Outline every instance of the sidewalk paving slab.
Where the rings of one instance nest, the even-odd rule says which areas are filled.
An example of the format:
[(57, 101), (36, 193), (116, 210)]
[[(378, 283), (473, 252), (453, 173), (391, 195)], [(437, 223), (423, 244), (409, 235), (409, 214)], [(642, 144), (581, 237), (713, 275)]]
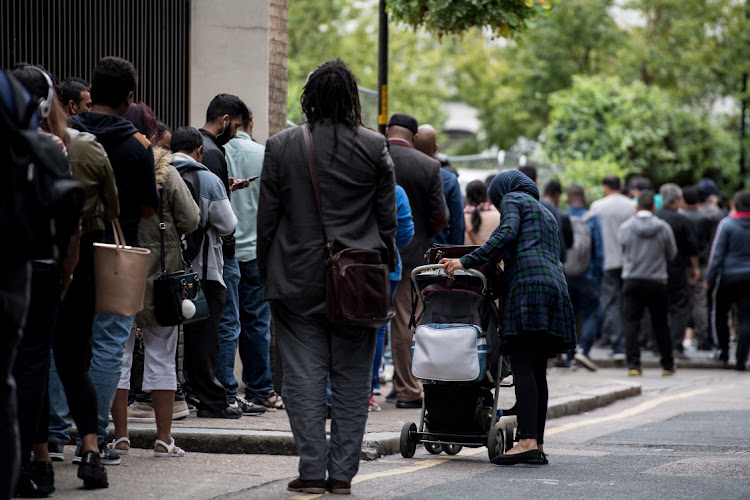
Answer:
[[(281, 410), (254, 417), (247, 416), (234, 420), (197, 418), (193, 413), (184, 420), (173, 422), (172, 434), (179, 446), (188, 451), (221, 454), (251, 454), (296, 455), (296, 448), (286, 413)], [(548, 381), (550, 397), (547, 417), (551, 419), (582, 413), (611, 404), (617, 400), (641, 395), (641, 385), (634, 381), (619, 379), (609, 373), (605, 376), (584, 370), (549, 368)], [(399, 439), (401, 429), (405, 422), (419, 422), (421, 409), (397, 409), (394, 404), (384, 402), (384, 396), (376, 396), (382, 410), (369, 413), (361, 454), (362, 459), (372, 460), (382, 456), (399, 453)], [(155, 425), (130, 423), (129, 428), (131, 444), (134, 448), (152, 449), (155, 438)], [(513, 388), (501, 388), (499, 407), (506, 408), (512, 406), (515, 400)], [(505, 416), (499, 424), (503, 425), (516, 418)], [(382, 386), (382, 393), (387, 395), (391, 384), (386, 384)], [(330, 431), (330, 421), (326, 427)]]

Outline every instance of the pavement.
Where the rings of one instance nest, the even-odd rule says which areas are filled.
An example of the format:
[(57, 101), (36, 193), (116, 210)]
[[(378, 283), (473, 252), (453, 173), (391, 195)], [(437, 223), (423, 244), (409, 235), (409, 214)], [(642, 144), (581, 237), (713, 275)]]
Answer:
[[(253, 417), (247, 416), (234, 420), (198, 418), (193, 411), (185, 420), (173, 422), (172, 434), (179, 446), (188, 451), (221, 454), (247, 454), (296, 455), (296, 448), (286, 412), (280, 410)], [(552, 359), (548, 373), (549, 395), (548, 420), (583, 413), (608, 405), (618, 400), (640, 395), (642, 387), (638, 377), (628, 377), (624, 361), (614, 360), (607, 349), (594, 347), (590, 356), (602, 370), (595, 373), (577, 366), (569, 369), (552, 367)], [(400, 430), (407, 421), (419, 424), (421, 409), (397, 409), (393, 403), (385, 402), (385, 395), (391, 390), (391, 383), (381, 385), (382, 395), (375, 397), (381, 406), (381, 411), (369, 412), (361, 455), (362, 459), (372, 460), (382, 456), (399, 453)], [(131, 444), (135, 448), (152, 449), (155, 438), (155, 424), (129, 423)], [(699, 351), (688, 354), (692, 359), (676, 361), (677, 370), (689, 368), (720, 368), (721, 364), (713, 359), (713, 353)], [(646, 374), (660, 375), (660, 367), (657, 355), (643, 351), (642, 366)], [(510, 408), (515, 401), (514, 388), (500, 388), (499, 408)], [(516, 418), (506, 416), (499, 422), (502, 426)], [(326, 427), (330, 431), (330, 420)]]

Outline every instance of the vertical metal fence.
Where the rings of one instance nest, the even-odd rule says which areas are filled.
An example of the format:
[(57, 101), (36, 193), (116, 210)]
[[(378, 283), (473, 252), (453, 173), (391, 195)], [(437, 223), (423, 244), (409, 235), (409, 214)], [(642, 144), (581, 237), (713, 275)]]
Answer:
[(0, 0), (0, 67), (12, 68), (18, 61), (41, 65), (59, 79), (75, 76), (90, 80), (92, 70), (99, 59), (105, 56), (117, 56), (131, 61), (138, 71), (139, 81), (135, 96), (152, 107), (159, 118), (170, 126), (175, 127), (188, 124), (189, 100), (189, 84), (190, 0)]

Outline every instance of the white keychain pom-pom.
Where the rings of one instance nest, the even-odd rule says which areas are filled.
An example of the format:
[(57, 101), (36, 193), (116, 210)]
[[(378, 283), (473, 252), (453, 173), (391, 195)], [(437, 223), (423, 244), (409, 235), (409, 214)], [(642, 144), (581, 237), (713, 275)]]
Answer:
[(196, 306), (192, 301), (188, 299), (184, 299), (182, 302), (182, 314), (184, 319), (191, 319), (195, 315), (196, 311)]

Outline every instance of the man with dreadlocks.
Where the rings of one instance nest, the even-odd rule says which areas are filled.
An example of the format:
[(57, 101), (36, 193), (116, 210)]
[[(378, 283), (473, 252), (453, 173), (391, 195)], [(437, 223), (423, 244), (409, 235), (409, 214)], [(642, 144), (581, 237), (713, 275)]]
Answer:
[[(362, 126), (360, 104), (355, 77), (340, 59), (324, 63), (311, 74), (300, 99), (308, 123), (283, 131), (267, 141), (261, 180), (258, 216), (258, 262), (261, 279), (265, 285), (265, 298), (270, 301), (277, 337), (277, 348), (282, 362), (284, 399), (299, 455), (299, 477), (289, 483), (288, 489), (295, 492), (348, 494), (351, 490), (351, 480), (357, 472), (371, 391), (371, 373), (376, 340), (376, 329), (338, 326), (326, 321), (325, 272), (321, 220), (308, 168), (303, 126), (311, 129), (319, 180), (323, 222), (333, 252), (355, 247), (381, 250), (393, 271), (396, 264), (396, 204), (393, 166), (384, 137)], [(330, 449), (326, 450), (326, 386), (329, 375), (333, 397)]]

